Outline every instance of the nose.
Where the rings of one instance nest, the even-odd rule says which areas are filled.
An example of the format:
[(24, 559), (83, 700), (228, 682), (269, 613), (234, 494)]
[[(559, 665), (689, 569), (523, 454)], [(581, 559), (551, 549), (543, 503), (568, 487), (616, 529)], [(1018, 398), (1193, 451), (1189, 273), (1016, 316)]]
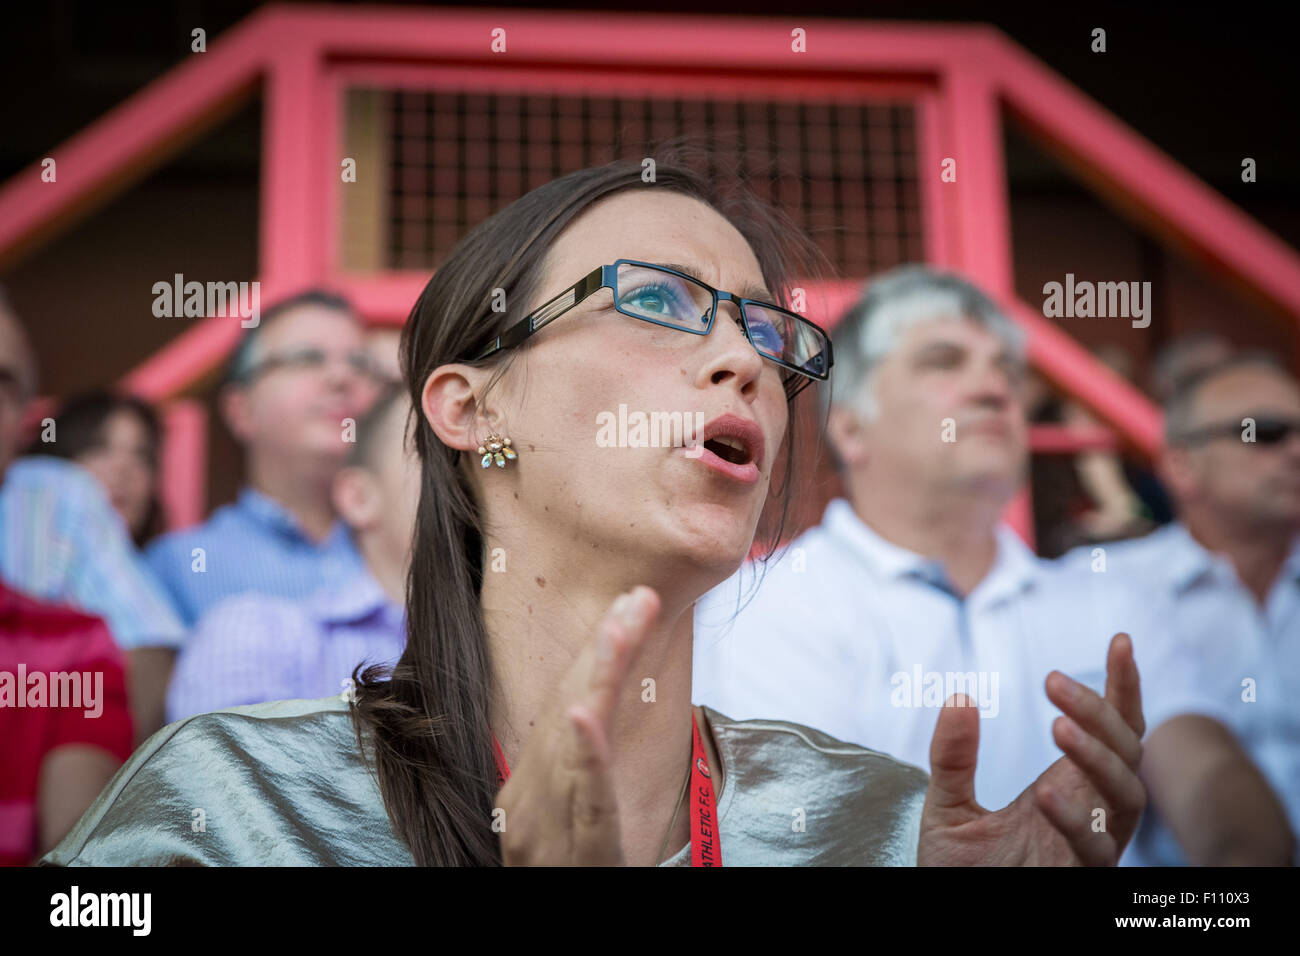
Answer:
[(362, 385), (362, 377), (349, 359), (349, 353), (332, 354), (326, 364), (326, 384), (331, 388), (340, 390), (345, 389), (356, 389)]
[(989, 363), (981, 367), (973, 386), (975, 403), (996, 410), (1003, 410), (1010, 406), (1017, 395), (1008, 371), (995, 363)]
[(721, 302), (710, 334), (705, 337), (705, 347), (708, 351), (708, 358), (702, 370), (708, 381), (715, 384), (734, 381), (740, 393), (747, 396), (756, 392), (759, 378), (763, 370), (764, 361), (745, 334), (743, 324), (737, 305), (731, 302)]

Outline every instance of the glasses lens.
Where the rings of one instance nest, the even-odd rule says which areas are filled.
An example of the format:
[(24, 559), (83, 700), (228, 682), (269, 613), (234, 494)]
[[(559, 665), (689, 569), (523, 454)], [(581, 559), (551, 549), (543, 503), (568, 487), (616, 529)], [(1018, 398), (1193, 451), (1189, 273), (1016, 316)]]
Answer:
[(371, 355), (364, 351), (355, 351), (347, 353), (346, 360), (352, 372), (362, 377), (378, 377), (378, 370)]
[(827, 374), (825, 338), (820, 329), (792, 314), (773, 308), (748, 302), (745, 307), (745, 319), (754, 345), (761, 354), (774, 358), (818, 378), (824, 378)]
[(708, 327), (713, 300), (710, 290), (696, 282), (665, 271), (622, 262), (619, 266), (617, 277), (616, 303), (619, 309), (638, 317), (694, 331), (702, 331)]

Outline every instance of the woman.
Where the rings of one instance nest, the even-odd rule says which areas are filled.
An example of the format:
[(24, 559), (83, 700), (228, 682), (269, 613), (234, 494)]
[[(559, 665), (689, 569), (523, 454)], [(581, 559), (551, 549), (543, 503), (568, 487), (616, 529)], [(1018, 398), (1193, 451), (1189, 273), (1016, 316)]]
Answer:
[[(354, 701), (289, 702), (232, 709), (167, 727), (144, 746), (47, 862), (106, 864), (151, 862), (250, 863), (585, 864), (1114, 862), (1136, 824), (1145, 795), (1135, 775), (1142, 721), (1131, 651), (1122, 637), (1113, 644), (1107, 700), (1055, 673), (1047, 692), (1069, 716), (1058, 719), (1057, 738), (1067, 755), (1003, 812), (987, 813), (971, 793), (979, 722), (974, 708), (947, 708), (935, 735), (931, 781), (918, 769), (790, 723), (731, 720), (691, 701), (692, 604), (741, 565), (751, 547), (775, 470), (788, 490), (799, 455), (777, 456), (791, 445), (789, 397), (831, 367), (825, 339), (780, 311), (720, 298), (678, 273), (759, 301), (786, 302), (788, 277), (809, 266), (808, 246), (796, 229), (741, 190), (725, 195), (676, 162), (659, 161), (653, 183), (643, 181), (641, 164), (622, 162), (567, 175), (524, 196), (468, 234), (432, 277), (408, 319), (401, 351), (415, 414), (422, 483), (407, 596), (408, 648), (389, 680), (368, 670)], [(700, 413), (707, 428), (670, 446), (630, 440), (604, 448), (597, 426), (623, 407), (634, 413)], [(192, 832), (184, 813), (203, 807), (205, 830)], [(180, 816), (172, 829), (156, 822), (167, 806)], [(1091, 828), (1097, 806), (1108, 811), (1104, 833)]]
[(94, 392), (73, 399), (66, 403), (55, 420), (55, 441), (35, 444), (29, 453), (53, 455), (73, 460), (91, 472), (103, 487), (113, 507), (122, 518), (136, 546), (141, 547), (162, 529), (162, 513), (158, 496), (158, 465), (161, 431), (157, 414), (149, 404), (136, 397), (105, 392)]

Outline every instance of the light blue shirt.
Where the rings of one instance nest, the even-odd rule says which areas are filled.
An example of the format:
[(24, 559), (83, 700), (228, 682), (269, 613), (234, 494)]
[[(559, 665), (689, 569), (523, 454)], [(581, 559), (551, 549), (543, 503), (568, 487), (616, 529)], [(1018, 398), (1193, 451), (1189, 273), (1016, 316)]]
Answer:
[[(1183, 524), (1174, 522), (1140, 539), (1104, 545), (1108, 572), (1135, 582), (1167, 622), (1181, 658), (1194, 667), (1193, 679), (1222, 703), (1224, 720), (1265, 775), (1286, 808), (1292, 829), (1300, 834), (1300, 536), (1261, 606), (1243, 585), (1227, 557), (1212, 553), (1197, 542)], [(1146, 865), (1185, 865), (1186, 858), (1158, 814), (1148, 811), (1133, 842), (1135, 859)], [(1061, 560), (1080, 565), (1092, 562), (1094, 548), (1077, 548)]]
[(1131, 635), (1142, 681), (1143, 703), (1148, 729), (1181, 712), (1217, 713), (1176, 658), (1160, 621), (1145, 608), (1143, 596), (1117, 576), (1039, 560), (1008, 526), (997, 528), (994, 566), (963, 600), (935, 561), (885, 540), (859, 518), (846, 499), (830, 502), (820, 523), (795, 539), (754, 590), (762, 566), (748, 565), (696, 602), (693, 699), (739, 719), (764, 717), (796, 721), (929, 770), (929, 747), (943, 702), (956, 690), (969, 694), (982, 714), (975, 789), (977, 801), (993, 810), (1006, 806), (1063, 754), (1050, 733), (1059, 711), (1046, 696), (1045, 677), (1056, 668), (1102, 694), (1108, 645), (1118, 630)]
[(339, 521), (321, 543), (311, 539), (286, 507), (254, 489), (245, 488), (235, 503), (218, 508), (203, 525), (162, 536), (146, 550), (148, 565), (167, 590), (187, 626), (193, 626), (203, 614), (225, 598), (249, 592), (296, 599), (306, 597), (327, 582), (355, 572), (362, 565), (347, 528)]
[(238, 595), (220, 603), (201, 618), (177, 664), (167, 695), (167, 722), (232, 706), (301, 698), (313, 699), (345, 692), (357, 664), (395, 664), (405, 647), (404, 609), (391, 601), (365, 567), (301, 601), (256, 594)]
[(129, 538), (126, 527), (94, 477), (76, 463), (48, 456), (32, 456), (16, 459), (5, 471), (0, 489), (0, 576), (13, 588), (34, 597), (67, 604), (105, 619), (116, 643), (124, 649), (158, 646), (180, 646), (186, 630)]

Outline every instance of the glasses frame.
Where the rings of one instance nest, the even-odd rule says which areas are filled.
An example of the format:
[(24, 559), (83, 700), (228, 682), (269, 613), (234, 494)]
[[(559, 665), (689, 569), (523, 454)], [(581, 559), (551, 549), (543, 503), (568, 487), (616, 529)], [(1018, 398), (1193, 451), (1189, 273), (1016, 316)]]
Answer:
[[(1197, 446), (1221, 439), (1234, 439), (1241, 440), (1243, 426), (1236, 422), (1225, 422), (1200, 426), (1174, 436), (1174, 442), (1180, 445)], [(1261, 424), (1268, 426), (1282, 425), (1288, 430), (1279, 440), (1272, 442), (1242, 442), (1246, 444), (1255, 444), (1267, 447), (1284, 444), (1292, 434), (1300, 430), (1300, 420), (1270, 415), (1253, 415), (1249, 417), (1256, 421), (1256, 435)]]
[[(790, 371), (797, 379), (789, 376), (783, 379), (788, 401), (814, 381), (828, 381), (833, 363), (831, 337), (819, 326), (796, 313), (770, 302), (743, 297), (713, 287), (694, 276), (654, 263), (628, 259), (617, 259), (613, 263), (598, 266), (580, 280), (502, 332), (475, 355), (474, 361), (481, 360), (503, 350), (517, 346), (539, 330), (601, 289), (609, 288), (613, 294), (615, 310), (632, 318), (691, 334), (708, 335), (717, 321), (719, 302), (730, 301), (736, 303), (745, 337), (762, 357)], [(618, 268), (624, 264), (653, 269), (693, 282), (709, 291), (712, 296), (712, 306), (707, 327), (695, 329), (646, 317), (623, 308), (618, 302), (617, 287)], [(826, 360), (824, 374), (820, 375), (759, 350), (750, 332), (746, 309), (749, 304), (777, 311), (812, 329), (823, 340)]]
[[(267, 354), (259, 361), (248, 368), (237, 380), (240, 384), (249, 385), (268, 374), (285, 369), (295, 369), (301, 371), (309, 371), (318, 374), (328, 369), (330, 362), (335, 356), (322, 349), (310, 346), (283, 350)], [(344, 360), (354, 374), (372, 381), (382, 383), (383, 379), (372, 356), (362, 348), (347, 353)], [(320, 354), (324, 359), (323, 363), (316, 367), (308, 367), (294, 360), (311, 353)], [(351, 359), (365, 357), (364, 370), (354, 363)]]

